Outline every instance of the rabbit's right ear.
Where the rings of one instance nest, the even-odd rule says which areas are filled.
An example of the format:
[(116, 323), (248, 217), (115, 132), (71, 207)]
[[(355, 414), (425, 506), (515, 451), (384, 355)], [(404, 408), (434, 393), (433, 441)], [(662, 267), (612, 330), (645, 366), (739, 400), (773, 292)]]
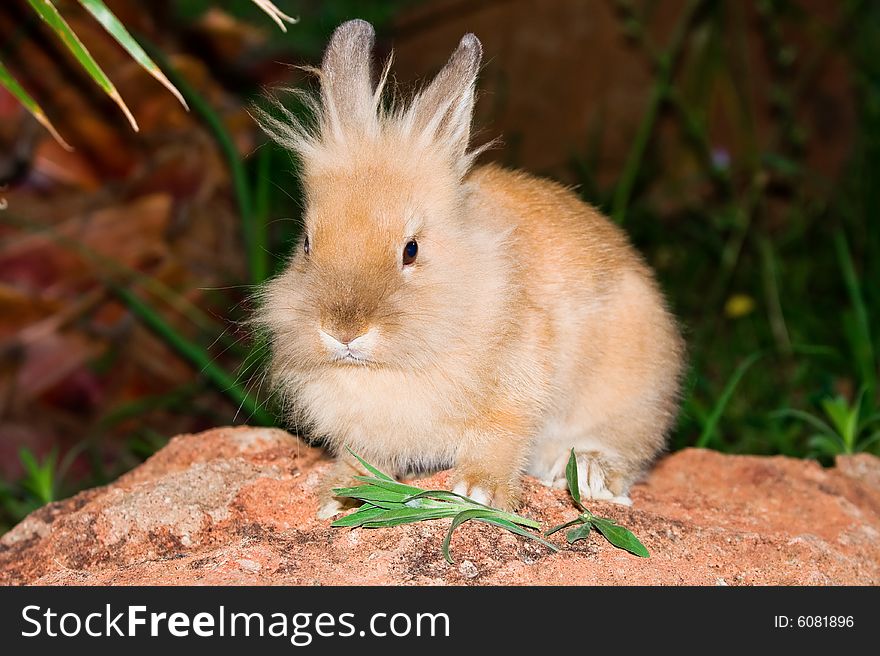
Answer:
[(372, 67), (372, 50), (375, 37), (374, 28), (368, 22), (357, 19), (342, 23), (334, 32), (325, 53), (320, 71), (321, 92), (325, 127), (329, 127), (337, 139), (343, 140), (346, 132), (355, 131), (375, 121), (375, 108), (373, 94)]
[(482, 45), (475, 35), (469, 33), (464, 36), (448, 62), (431, 83), (415, 98), (411, 111), (411, 118), (417, 131), (438, 145), (448, 148), (454, 160), (464, 171), (469, 165), (471, 158), (467, 155), (475, 97), (476, 80), (482, 57)]

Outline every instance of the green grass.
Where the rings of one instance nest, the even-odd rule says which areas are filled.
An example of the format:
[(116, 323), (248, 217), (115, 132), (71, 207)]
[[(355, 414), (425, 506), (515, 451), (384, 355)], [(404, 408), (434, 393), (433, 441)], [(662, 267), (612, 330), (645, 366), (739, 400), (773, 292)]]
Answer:
[(444, 557), (450, 564), (454, 562), (450, 550), (450, 544), (454, 531), (465, 522), (476, 521), (487, 523), (540, 543), (552, 551), (558, 551), (557, 547), (525, 529), (537, 529), (541, 526), (533, 520), (492, 508), (456, 493), (444, 490), (426, 490), (413, 486), (399, 483), (349, 450), (352, 456), (356, 458), (371, 475), (354, 477), (365, 484), (353, 487), (339, 488), (332, 490), (335, 496), (359, 501), (363, 504), (355, 511), (332, 522), (331, 526), (338, 527), (388, 528), (405, 524), (447, 518), (451, 518), (452, 522), (441, 547)]
[(813, 451), (813, 457), (832, 457), (843, 454), (851, 454), (870, 451), (880, 442), (880, 413), (866, 411), (863, 405), (868, 387), (863, 387), (851, 404), (842, 396), (823, 398), (820, 403), (824, 418), (796, 409), (783, 409), (776, 413), (777, 417), (797, 420), (813, 432), (807, 442)]
[[(362, 502), (356, 510), (332, 522), (330, 526), (340, 528), (390, 528), (404, 524), (443, 519), (452, 519), (450, 526), (440, 548), (444, 557), (450, 564), (454, 563), (450, 550), (450, 545), (455, 529), (470, 520), (487, 523), (540, 543), (555, 553), (558, 547), (526, 529), (540, 529), (540, 524), (534, 520), (499, 510), (447, 490), (427, 490), (398, 482), (361, 458), (349, 449), (351, 453), (371, 475), (354, 477), (364, 485), (333, 489), (334, 496)], [(547, 536), (565, 528), (572, 527), (565, 535), (569, 544), (588, 538), (591, 528), (595, 528), (614, 546), (641, 557), (650, 557), (647, 549), (630, 531), (612, 520), (594, 515), (581, 503), (575, 453), (572, 448), (566, 471), (566, 477), (570, 494), (580, 513), (575, 519), (547, 531)]]

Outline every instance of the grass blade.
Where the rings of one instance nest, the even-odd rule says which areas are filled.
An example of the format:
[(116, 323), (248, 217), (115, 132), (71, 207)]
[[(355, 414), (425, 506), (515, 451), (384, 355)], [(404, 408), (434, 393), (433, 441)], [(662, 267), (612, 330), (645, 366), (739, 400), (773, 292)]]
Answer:
[(383, 508), (366, 504), (356, 511), (333, 521), (330, 527), (357, 527), (378, 517), (387, 511)]
[(140, 66), (170, 91), (188, 111), (188, 106), (181, 93), (170, 81), (158, 66), (147, 54), (125, 27), (105, 4), (102, 0), (78, 0), (81, 4), (128, 53)]
[(874, 444), (880, 442), (880, 430), (867, 437), (858, 443), (855, 450), (858, 452), (864, 452), (869, 451)]
[(807, 439), (806, 444), (815, 452), (821, 455), (835, 456), (846, 452), (846, 446), (841, 438), (836, 435), (816, 434)]
[(387, 481), (394, 482), (394, 479), (367, 462), (349, 448), (347, 448), (348, 452), (369, 472), (379, 479)]
[(208, 352), (179, 333), (160, 315), (131, 291), (121, 285), (113, 284), (111, 288), (125, 303), (135, 316), (184, 358), (199, 368), (201, 372), (225, 394), (229, 396), (238, 403), (257, 421), (262, 425), (271, 426), (275, 425), (274, 417), (263, 409), (256, 399), (237, 383), (236, 378), (219, 366)]
[(427, 490), (411, 496), (406, 501), (424, 498), (430, 498), (453, 502), (465, 502), (485, 508), (490, 508), (488, 505), (482, 504), (460, 494), (446, 490)]
[(422, 492), (420, 488), (400, 483), (396, 481), (364, 476), (355, 476), (354, 479), (368, 483), (401, 494), (405, 498), (415, 495)]
[(488, 509), (473, 509), (462, 511), (455, 515), (443, 542), (441, 549), (445, 559), (451, 564), (455, 564), (450, 552), (450, 545), (453, 533), (460, 525), (472, 519), (490, 517), (494, 514), (492, 510)]
[(481, 517), (474, 520), (487, 523), (504, 528), (511, 532), (539, 543), (545, 546), (554, 552), (558, 552), (559, 548), (555, 545), (535, 534), (530, 532), (511, 522), (497, 517)]
[(464, 503), (477, 509), (487, 509), (492, 511), (495, 517), (509, 521), (513, 523), (537, 529), (540, 528), (540, 524), (533, 520), (512, 513), (508, 513), (475, 501), (467, 497), (447, 490), (428, 490), (412, 496), (407, 499), (407, 502), (412, 500), (425, 498), (439, 500), (437, 502)]
[(857, 332), (852, 346), (860, 371), (862, 382), (867, 388), (872, 397), (877, 388), (876, 362), (868, 312), (847, 240), (842, 230), (838, 230), (835, 235), (835, 244), (846, 287), (855, 316), (856, 320), (855, 324)]
[(697, 447), (705, 448), (714, 439), (717, 426), (725, 409), (742, 378), (755, 362), (763, 356), (763, 353), (754, 353), (745, 360), (738, 366), (729, 380), (722, 393), (712, 410), (696, 443)]
[(545, 536), (549, 536), (561, 530), (582, 522), (581, 518), (578, 518), (557, 526), (556, 526), (545, 532)]
[(250, 185), (242, 160), (232, 136), (220, 116), (202, 96), (170, 65), (162, 52), (141, 36), (141, 44), (154, 60), (160, 64), (173, 84), (180, 90), (194, 111), (205, 123), (211, 132), (226, 161), (232, 180), (239, 212), (245, 248), (248, 255), (248, 263), (251, 282), (256, 285), (265, 281), (260, 275), (262, 254), (256, 252), (259, 236), (253, 211)]
[(334, 496), (357, 499), (371, 502), (376, 501), (397, 503), (402, 505), (403, 501), (406, 497), (398, 492), (391, 491), (382, 487), (369, 485), (355, 487), (335, 488), (333, 490)]
[(28, 0), (29, 4), (40, 17), (56, 34), (90, 76), (117, 105), (124, 113), (134, 131), (140, 131), (137, 122), (116, 88), (79, 38), (60, 14), (50, 0)]
[(462, 511), (454, 507), (443, 509), (403, 508), (386, 511), (381, 515), (362, 524), (366, 528), (380, 528), (397, 526), (402, 524), (413, 523), (422, 521), (452, 517)]
[(832, 427), (825, 422), (811, 414), (797, 409), (782, 409), (771, 414), (773, 418), (790, 418), (797, 419), (806, 423), (828, 436), (840, 439)]
[(253, 252), (248, 255), (253, 268), (252, 275), (253, 280), (264, 280), (268, 279), (274, 266), (270, 267), (269, 221), (271, 193), (271, 176), (274, 146), (270, 143), (265, 145), (257, 152), (256, 170), (254, 182), (253, 217), (252, 235), (253, 239), (251, 246)]
[(60, 135), (50, 121), (40, 106), (26, 91), (17, 81), (6, 67), (0, 61), (0, 84), (10, 92), (27, 110), (53, 137), (65, 150), (72, 151), (73, 149)]

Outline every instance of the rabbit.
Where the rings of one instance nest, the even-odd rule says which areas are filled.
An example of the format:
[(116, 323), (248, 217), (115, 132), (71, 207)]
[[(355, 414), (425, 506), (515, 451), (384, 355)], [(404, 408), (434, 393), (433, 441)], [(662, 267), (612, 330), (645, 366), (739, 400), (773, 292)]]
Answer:
[(474, 166), (481, 149), (469, 146), (476, 82), (482, 54), (481, 42), (466, 33), (444, 68), (407, 102), (385, 102), (390, 57), (377, 83), (370, 72), (374, 30), (366, 21), (352, 20), (334, 30), (319, 70), (320, 98), (293, 89), (311, 109), (311, 120), (300, 121), (275, 98), (279, 113), (262, 112), (258, 119), (270, 136), (293, 152), (299, 163), (304, 199), (304, 231), (285, 269), (262, 289), (255, 320), (265, 332), (271, 352), (270, 376), (289, 422), (321, 438), (337, 459), (326, 480), (318, 515), (326, 519), (344, 510), (332, 490), (364, 472), (349, 450), (394, 476), (453, 467), (452, 490), (484, 504), (511, 511), (520, 505), (524, 472), (553, 487), (566, 487), (565, 466), (574, 448), (583, 497), (629, 503), (628, 490), (662, 451), (677, 410), (685, 347), (651, 271), (618, 227), (560, 184), (494, 165)]

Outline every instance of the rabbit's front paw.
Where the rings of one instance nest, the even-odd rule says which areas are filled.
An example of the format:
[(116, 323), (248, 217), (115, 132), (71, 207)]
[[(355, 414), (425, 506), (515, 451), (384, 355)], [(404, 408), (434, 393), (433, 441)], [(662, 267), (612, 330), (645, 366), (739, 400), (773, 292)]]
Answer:
[(507, 511), (513, 510), (519, 505), (520, 497), (520, 486), (518, 481), (495, 481), (491, 479), (476, 477), (461, 477), (453, 487), (452, 492), (469, 498), (477, 503)]
[(324, 520), (329, 519), (344, 511), (345, 509), (342, 503), (335, 499), (330, 499), (321, 504), (316, 514), (316, 518)]

